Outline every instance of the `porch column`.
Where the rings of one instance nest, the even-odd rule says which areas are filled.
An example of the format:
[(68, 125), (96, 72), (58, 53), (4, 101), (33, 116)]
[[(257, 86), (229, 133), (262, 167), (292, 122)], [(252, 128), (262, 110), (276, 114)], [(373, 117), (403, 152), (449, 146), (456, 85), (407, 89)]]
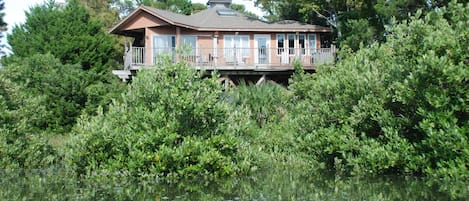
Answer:
[(146, 26), (144, 33), (144, 40), (145, 46), (144, 50), (145, 52), (144, 61), (147, 66), (153, 66), (154, 60), (153, 62), (152, 52), (153, 54), (152, 43), (153, 39), (151, 37), (151, 32), (149, 28), (147, 27)]
[[(180, 46), (181, 42), (181, 34), (180, 27), (176, 27), (176, 42), (175, 40), (176, 44), (176, 48), (179, 48), (181, 45)], [(179, 62), (179, 55), (176, 55), (176, 62)], [(176, 52), (175, 49), (174, 52)]]
[[(218, 32), (214, 32), (213, 39), (213, 48), (212, 46), (213, 52), (213, 65), (217, 66), (218, 54), (218, 36), (219, 38)], [(209, 59), (210, 61), (210, 58)]]
[(296, 32), (295, 37), (295, 59), (299, 59), (300, 51), (299, 36), (299, 32)]

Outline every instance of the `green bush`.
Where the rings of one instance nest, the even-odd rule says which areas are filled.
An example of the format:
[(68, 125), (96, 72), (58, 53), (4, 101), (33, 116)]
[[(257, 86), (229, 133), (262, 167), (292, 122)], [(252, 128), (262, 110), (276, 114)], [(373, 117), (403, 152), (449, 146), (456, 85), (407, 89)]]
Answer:
[(249, 116), (252, 120), (256, 121), (261, 128), (264, 124), (272, 122), (277, 122), (285, 115), (287, 107), (287, 103), (290, 97), (290, 94), (288, 90), (282, 86), (274, 83), (269, 83), (258, 85), (248, 85), (242, 82), (240, 85), (226, 93), (226, 101), (236, 108), (242, 108), (244, 107), (250, 111)]
[(130, 86), (127, 93), (123, 94), (122, 101), (114, 102), (106, 113), (101, 112), (93, 117), (85, 116), (80, 119), (73, 132), (76, 137), (71, 143), (71, 149), (67, 158), (71, 165), (79, 172), (86, 172), (90, 170), (100, 170), (128, 172), (132, 174), (149, 173), (167, 177), (186, 177), (201, 176), (216, 177), (240, 173), (242, 168), (238, 163), (241, 157), (238, 152), (238, 141), (230, 134), (227, 123), (230, 117), (230, 109), (227, 104), (220, 100), (223, 92), (221, 85), (213, 78), (202, 79), (202, 74), (189, 67), (184, 63), (172, 64), (165, 62), (165, 67), (140, 71)]
[[(81, 114), (81, 110), (84, 106), (86, 101), (86, 97), (84, 89), (86, 85), (84, 78), (84, 73), (78, 65), (62, 65), (60, 61), (49, 54), (44, 55), (39, 54), (26, 58), (16, 58), (3, 68), (0, 72), (0, 77), (7, 79), (18, 86), (20, 91), (30, 97), (40, 97), (35, 100), (37, 105), (45, 108), (45, 111), (29, 112), (20, 115), (28, 120), (30, 129), (38, 133), (46, 131), (52, 131), (56, 133), (62, 133), (68, 131), (73, 125), (77, 117)], [(29, 97), (16, 97), (24, 100)]]
[(469, 5), (452, 2), (450, 6), (420, 17), (419, 13), (408, 22), (397, 23), (388, 30), (391, 35), (387, 36), (387, 42), (380, 45), (376, 44), (352, 54), (343, 53), (343, 59), (335, 66), (323, 66), (318, 69), (318, 73), (311, 76), (302, 76), (293, 80), (292, 89), (296, 100), (301, 100), (297, 104), (295, 120), (298, 124), (297, 132), (303, 139), (303, 150), (311, 154), (313, 158), (325, 163), (329, 167), (347, 173), (397, 173), (402, 172), (452, 178), (469, 178), (469, 154), (469, 120), (468, 48)]
[(0, 110), (2, 111), (0, 114), (0, 169), (23, 168), (37, 168), (46, 167), (57, 162), (58, 156), (57, 152), (35, 132), (35, 128), (31, 128), (34, 123), (41, 121), (42, 115), (48, 113), (46, 109), (37, 103), (43, 101), (43, 96), (32, 97), (20, 89), (20, 87), (11, 81), (0, 76)]

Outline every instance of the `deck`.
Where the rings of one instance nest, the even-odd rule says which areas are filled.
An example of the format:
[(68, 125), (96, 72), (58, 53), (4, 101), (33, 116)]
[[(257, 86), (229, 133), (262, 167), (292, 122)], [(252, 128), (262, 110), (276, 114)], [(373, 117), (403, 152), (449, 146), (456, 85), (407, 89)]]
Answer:
[[(132, 47), (125, 53), (124, 60), (124, 69), (113, 71), (113, 73), (125, 81), (129, 79), (140, 69), (157, 67), (163, 56), (168, 57), (175, 62), (186, 62), (191, 66), (198, 70), (212, 71), (216, 70), (222, 74), (235, 75), (262, 75), (284, 73), (291, 73), (294, 68), (294, 63), (298, 62), (302, 65), (304, 69), (312, 71), (316, 65), (333, 62), (335, 57), (335, 48), (310, 49), (292, 48), (285, 49), (281, 48), (228, 48), (208, 49), (200, 48), (183, 53), (180, 53), (173, 48), (156, 48), (148, 50), (144, 47)], [(146, 60), (151, 57), (151, 61)]]

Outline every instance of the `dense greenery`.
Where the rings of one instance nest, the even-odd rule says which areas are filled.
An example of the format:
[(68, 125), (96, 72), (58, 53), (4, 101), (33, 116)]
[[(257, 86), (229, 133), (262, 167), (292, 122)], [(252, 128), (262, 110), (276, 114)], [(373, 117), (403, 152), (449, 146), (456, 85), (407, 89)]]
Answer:
[[(66, 142), (48, 143), (53, 139), (60, 139), (62, 135), (68, 133), (74, 125), (77, 118), (83, 113), (94, 114), (99, 106), (106, 108), (112, 99), (116, 99), (123, 89), (123, 85), (116, 79), (110, 75), (111, 64), (116, 63), (113, 57), (114, 53), (111, 37), (103, 32), (102, 26), (88, 15), (86, 10), (76, 2), (72, 2), (63, 8), (51, 2), (30, 8), (25, 24), (16, 26), (13, 31), (8, 37), (14, 54), (2, 59), (3, 67), (0, 71), (0, 103), (2, 111), (0, 120), (1, 140), (0, 153), (1, 159), (0, 168), (22, 167), (27, 168), (38, 168), (57, 162), (63, 155), (53, 147)], [(96, 55), (91, 51), (97, 51)], [(75, 54), (79, 52), (85, 54)]]
[(0, 168), (36, 168), (53, 164), (56, 158), (56, 153), (48, 143), (40, 136), (35, 133), (36, 130), (34, 125), (42, 121), (42, 114), (47, 114), (48, 111), (39, 103), (44, 101), (44, 97), (39, 95), (35, 96), (29, 94), (23, 91), (14, 83), (0, 75), (0, 78), (0, 163)]
[(109, 64), (115, 64), (115, 60), (118, 56), (118, 52), (114, 47), (115, 42), (111, 36), (105, 33), (100, 22), (92, 18), (81, 4), (76, 0), (72, 0), (67, 3), (65, 7), (59, 6), (52, 1), (45, 4), (32, 7), (30, 11), (26, 14), (26, 20), (24, 24), (16, 25), (8, 36), (8, 41), (12, 48), (13, 55), (17, 57), (27, 57), (36, 54), (42, 54), (51, 53), (63, 63), (74, 64), (80, 64), (84, 70), (92, 69), (99, 73), (107, 72), (111, 69)]
[[(5, 14), (3, 11), (5, 7), (4, 5), (4, 1), (2, 0), (0, 0), (0, 39), (2, 39), (4, 37), (3, 32), (6, 31), (7, 27), (7, 23), (5, 22), (3, 18), (4, 18)], [(4, 45), (5, 44), (0, 44), (0, 56), (3, 56), (4, 54), (4, 49), (3, 51)]]
[(403, 20), (407, 19), (418, 10), (425, 12), (430, 12), (445, 6), (451, 1), (449, 0), (395, 0), (391, 1), (381, 0), (356, 0), (352, 1), (336, 0), (299, 0), (295, 1), (285, 0), (256, 0), (256, 5), (260, 5), (263, 10), (267, 12), (266, 18), (271, 21), (284, 20), (297, 20), (303, 22), (327, 26), (333, 28), (337, 36), (336, 42), (339, 46), (348, 47), (354, 50), (358, 50), (361, 44), (367, 46), (373, 44), (374, 41), (383, 42), (389, 34), (384, 27), (392, 25), (392, 19)]
[(258, 172), (246, 177), (236, 177), (208, 182), (202, 180), (173, 183), (160, 182), (153, 177), (136, 178), (125, 175), (99, 175), (88, 178), (76, 178), (64, 169), (50, 168), (42, 170), (0, 170), (0, 200), (7, 200), (97, 200), (168, 200), (191, 201), (197, 200), (204, 201), (237, 200), (324, 200), (329, 201), (362, 200), (385, 201), (403, 200), (410, 201), (433, 200), (444, 200), (465, 201), (469, 195), (469, 189), (465, 181), (455, 181), (443, 182), (439, 180), (400, 176), (395, 176), (338, 178), (328, 174), (311, 174), (300, 169), (291, 169), (287, 171), (269, 170), (262, 172)]
[(132, 83), (127, 93), (124, 94), (122, 102), (114, 102), (107, 113), (100, 113), (94, 117), (83, 117), (74, 130), (75, 139), (72, 143), (70, 161), (78, 171), (85, 170), (103, 170), (128, 172), (133, 174), (144, 173), (154, 173), (158, 175), (176, 177), (233, 175), (240, 172), (240, 156), (238, 152), (237, 140), (232, 136), (227, 125), (230, 118), (230, 111), (226, 103), (219, 101), (222, 94), (222, 87), (217, 83), (215, 78), (201, 79), (202, 74), (182, 63), (174, 64), (165, 61), (164, 67), (151, 70), (142, 70), (139, 75)]
[[(270, 169), (284, 171), (296, 168), (313, 175), (318, 169), (332, 170), (338, 175), (351, 175), (414, 174), (438, 178), (468, 180), (469, 176), (469, 86), (468, 82), (469, 72), (469, 30), (469, 5), (452, 2), (448, 6), (424, 13), (418, 10), (415, 16), (401, 22), (394, 19), (386, 30), (386, 42), (372, 44), (353, 53), (345, 47), (340, 53), (340, 61), (334, 66), (319, 66), (315, 74), (305, 74), (298, 65), (288, 88), (273, 84), (254, 86), (242, 85), (232, 89), (222, 88), (215, 75), (206, 77), (184, 63), (171, 64), (169, 59), (153, 69), (141, 70), (132, 82), (124, 89), (107, 74), (114, 60), (112, 41), (99, 23), (78, 2), (72, 0), (63, 8), (51, 3), (33, 7), (25, 24), (17, 26), (11, 35), (13, 52), (0, 72), (0, 168), (37, 168), (59, 163), (82, 175), (91, 176), (97, 172), (115, 174), (163, 177), (167, 178), (226, 177)], [(97, 53), (92, 61), (86, 56), (97, 50), (105, 51)], [(77, 18), (57, 18), (67, 12)], [(68, 53), (55, 52), (56, 47)], [(58, 43), (54, 39), (69, 38)], [(72, 34), (77, 30), (85, 30), (79, 34)], [(64, 27), (70, 32), (57, 31)], [(64, 140), (54, 144), (52, 139)], [(87, 54), (77, 54), (78, 50)]]
[(30, 96), (39, 97), (33, 102), (39, 106), (36, 111), (32, 111), (26, 118), (30, 119), (28, 125), (30, 131), (37, 132), (61, 129), (68, 130), (72, 127), (76, 117), (81, 114), (81, 108), (83, 108), (86, 102), (85, 86), (84, 79), (84, 73), (79, 65), (63, 65), (51, 55), (42, 55), (38, 54), (25, 59), (17, 59), (9, 65), (5, 66), (0, 73), (0, 77), (7, 79), (16, 85), (19, 91)]
[(443, 8), (436, 12), (432, 12), (424, 16), (418, 14), (409, 21), (388, 29), (391, 34), (385, 44), (377, 44), (349, 55), (335, 66), (327, 66), (320, 68), (318, 73), (311, 76), (300, 76), (291, 87), (299, 101), (295, 119), (298, 124), (297, 134), (301, 136), (304, 150), (317, 160), (324, 162), (329, 167), (341, 171), (356, 173), (410, 173), (455, 178), (468, 178), (469, 152), (469, 87), (468, 83), (469, 71), (468, 64), (469, 24), (469, 5), (452, 3), (449, 8)]

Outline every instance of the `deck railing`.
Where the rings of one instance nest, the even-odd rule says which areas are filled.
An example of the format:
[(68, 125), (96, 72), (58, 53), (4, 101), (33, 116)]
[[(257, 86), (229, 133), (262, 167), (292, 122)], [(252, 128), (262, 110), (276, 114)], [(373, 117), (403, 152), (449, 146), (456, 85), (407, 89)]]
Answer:
[(136, 66), (156, 64), (161, 60), (163, 56), (169, 57), (173, 62), (184, 61), (189, 63), (197, 67), (210, 67), (214, 68), (219, 67), (235, 67), (268, 68), (279, 68), (292, 67), (294, 61), (297, 60), (306, 68), (312, 67), (315, 65), (326, 63), (332, 63), (334, 60), (335, 52), (334, 48), (307, 49), (303, 48), (223, 48), (198, 48), (178, 54), (175, 48), (156, 48), (150, 49), (152, 56), (152, 62), (146, 62), (145, 57), (145, 47), (133, 47), (131, 50), (131, 65)]

